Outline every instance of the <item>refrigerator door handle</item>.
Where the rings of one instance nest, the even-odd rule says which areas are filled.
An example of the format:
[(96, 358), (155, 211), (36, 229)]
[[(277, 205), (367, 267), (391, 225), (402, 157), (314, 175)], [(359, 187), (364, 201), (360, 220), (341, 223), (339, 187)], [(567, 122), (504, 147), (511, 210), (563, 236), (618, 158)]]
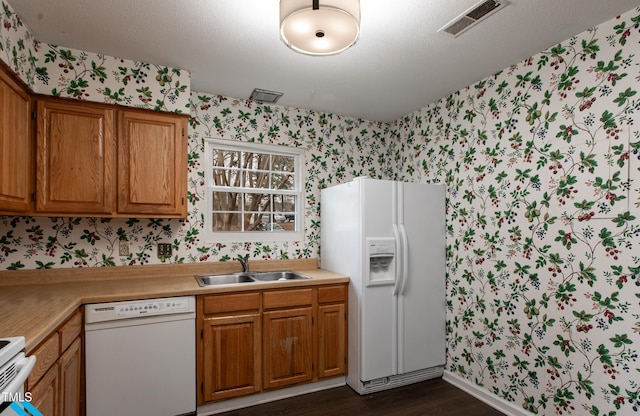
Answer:
[(402, 241), (399, 228), (397, 224), (393, 224), (393, 231), (396, 242), (396, 260), (395, 283), (393, 293), (394, 296), (397, 296), (400, 291), (401, 287), (401, 281), (403, 274), (403, 263), (400, 259), (400, 257), (404, 251), (402, 245)]
[(408, 240), (406, 230), (403, 224), (400, 224), (398, 228), (399, 228), (402, 244), (401, 242), (402, 247), (401, 254), (400, 252), (402, 266), (399, 291), (396, 293), (403, 296), (408, 276), (409, 261), (408, 256)]

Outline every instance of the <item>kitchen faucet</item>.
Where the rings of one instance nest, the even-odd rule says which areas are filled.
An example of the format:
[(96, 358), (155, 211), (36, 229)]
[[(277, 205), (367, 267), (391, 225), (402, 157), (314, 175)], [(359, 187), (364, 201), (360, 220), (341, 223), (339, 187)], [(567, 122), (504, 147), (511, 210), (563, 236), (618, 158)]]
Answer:
[(239, 255), (238, 256), (236, 259), (237, 260), (240, 262), (243, 268), (243, 272), (246, 273), (250, 272), (249, 271), (249, 254), (246, 254), (244, 257)]

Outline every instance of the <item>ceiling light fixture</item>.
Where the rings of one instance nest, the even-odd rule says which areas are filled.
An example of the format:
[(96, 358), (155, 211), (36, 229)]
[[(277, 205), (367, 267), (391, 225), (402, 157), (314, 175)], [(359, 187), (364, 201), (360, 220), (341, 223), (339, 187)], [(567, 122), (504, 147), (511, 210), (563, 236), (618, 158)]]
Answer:
[(293, 50), (304, 54), (318, 56), (337, 54), (349, 48), (357, 41), (360, 30), (360, 0), (280, 0), (280, 36), (284, 43)]

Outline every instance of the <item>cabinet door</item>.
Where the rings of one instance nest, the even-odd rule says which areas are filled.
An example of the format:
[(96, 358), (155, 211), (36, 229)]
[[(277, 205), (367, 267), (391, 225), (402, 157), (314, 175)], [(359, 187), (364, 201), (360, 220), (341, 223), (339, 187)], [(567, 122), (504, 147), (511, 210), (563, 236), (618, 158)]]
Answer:
[(204, 319), (203, 338), (203, 382), (202, 391), (204, 401), (211, 401), (249, 394), (260, 391), (261, 346), (260, 315), (256, 314), (235, 316), (211, 318)]
[(345, 303), (340, 304), (322, 305), (318, 306), (318, 378), (335, 376), (345, 374), (346, 358), (346, 312)]
[(82, 359), (81, 338), (77, 337), (58, 361), (58, 374), (60, 390), (59, 394), (60, 410), (59, 414), (66, 416), (80, 416), (82, 407)]
[(60, 416), (58, 403), (59, 397), (59, 389), (58, 370), (56, 366), (52, 366), (49, 370), (43, 377), (30, 391), (32, 398), (31, 404), (43, 414), (41, 415), (53, 416)]
[(118, 212), (122, 214), (161, 215), (165, 216), (186, 217), (187, 147), (186, 118), (175, 114), (154, 114), (125, 110), (120, 112), (119, 121), (118, 156)]
[(0, 211), (21, 212), (27, 212), (30, 204), (31, 182), (33, 176), (32, 171), (31, 155), (32, 144), (30, 124), (31, 123), (30, 112), (31, 105), (29, 95), (14, 81), (0, 69)]
[(264, 358), (264, 389), (276, 388), (311, 380), (313, 375), (312, 356), (312, 307), (289, 309), (264, 312), (263, 325), (264, 336), (263, 340)]
[(73, 104), (54, 101), (40, 100), (38, 104), (38, 115), (36, 145), (37, 162), (36, 187), (36, 211), (49, 213), (72, 214), (106, 214), (113, 212), (114, 164), (115, 143), (114, 138), (114, 111), (105, 107)]

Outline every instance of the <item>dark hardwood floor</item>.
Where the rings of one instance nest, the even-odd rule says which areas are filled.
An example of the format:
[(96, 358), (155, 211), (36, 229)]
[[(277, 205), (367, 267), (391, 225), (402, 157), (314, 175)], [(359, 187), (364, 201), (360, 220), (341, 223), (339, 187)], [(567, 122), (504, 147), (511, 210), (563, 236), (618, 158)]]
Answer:
[(446, 382), (441, 379), (435, 379), (386, 391), (361, 396), (346, 386), (300, 396), (229, 412), (223, 413), (224, 416), (291, 416), (295, 415), (316, 416), (338, 415), (361, 416), (375, 416), (379, 415), (410, 416), (426, 415), (449, 416), (502, 416), (503, 414), (472, 396)]

